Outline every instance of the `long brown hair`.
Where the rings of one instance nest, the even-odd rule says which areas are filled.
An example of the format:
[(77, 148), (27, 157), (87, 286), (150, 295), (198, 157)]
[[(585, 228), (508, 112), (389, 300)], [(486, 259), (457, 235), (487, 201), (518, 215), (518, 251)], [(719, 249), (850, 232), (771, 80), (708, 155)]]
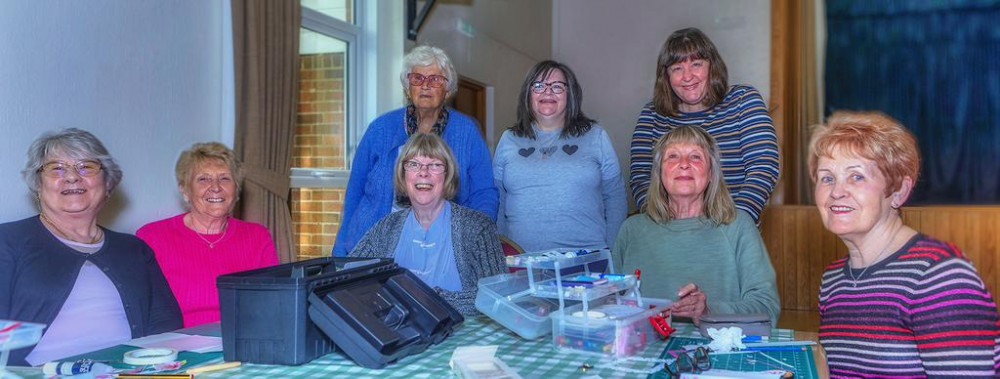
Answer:
[(545, 78), (554, 70), (558, 70), (563, 73), (567, 83), (565, 116), (564, 127), (560, 135), (562, 137), (577, 137), (586, 134), (595, 122), (584, 114), (581, 108), (582, 100), (582, 88), (573, 72), (567, 65), (551, 60), (547, 60), (538, 63), (530, 69), (525, 78), (520, 91), (516, 113), (517, 119), (514, 125), (510, 129), (515, 136), (535, 139), (535, 134), (531, 126), (535, 122), (531, 102), (531, 85), (538, 77)]
[(706, 107), (711, 108), (720, 102), (725, 96), (728, 90), (728, 72), (725, 64), (715, 45), (703, 32), (696, 28), (688, 28), (675, 31), (669, 36), (662, 46), (657, 59), (657, 73), (654, 87), (653, 104), (657, 113), (664, 115), (677, 116), (681, 99), (674, 93), (670, 84), (668, 69), (671, 65), (693, 59), (703, 59), (709, 62), (709, 83), (704, 101)]

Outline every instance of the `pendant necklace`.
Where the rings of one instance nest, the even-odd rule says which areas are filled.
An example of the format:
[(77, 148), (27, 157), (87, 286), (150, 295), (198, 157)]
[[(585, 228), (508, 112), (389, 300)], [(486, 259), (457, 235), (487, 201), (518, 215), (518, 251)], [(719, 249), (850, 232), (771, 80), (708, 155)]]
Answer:
[(98, 242), (103, 236), (102, 230), (99, 227), (96, 234), (91, 238), (89, 242), (85, 241), (80, 241), (72, 238), (66, 233), (62, 230), (43, 212), (41, 212), (40, 215), (41, 220), (46, 224), (52, 227), (58, 235), (68, 240), (75, 242), (87, 244), (94, 244)]
[(559, 139), (559, 132), (551, 136), (545, 136), (545, 142), (542, 138), (538, 138), (539, 143), (538, 148), (542, 155), (542, 159), (545, 159), (555, 154), (557, 148), (556, 143)]
[(857, 287), (858, 280), (862, 278), (868, 270), (870, 268), (879, 262), (881, 257), (887, 252), (892, 245), (897, 236), (900, 229), (901, 229), (902, 225), (898, 226), (890, 239), (879, 254), (875, 256), (871, 263), (865, 267), (856, 278), (854, 274), (854, 269), (850, 267), (850, 263), (848, 260), (848, 273), (851, 279), (853, 287)]
[[(211, 241), (204, 237), (204, 235), (197, 230), (194, 230), (196, 235), (209, 246), (210, 249), (214, 249), (215, 244), (221, 242), (225, 237), (228, 230), (227, 226), (228, 222), (228, 219), (224, 221), (224, 222), (221, 228), (222, 230), (222, 234), (219, 238), (214, 241)], [(193, 216), (191, 216), (191, 220), (195, 223), (205, 228), (206, 232), (209, 231), (208, 226), (202, 224)]]

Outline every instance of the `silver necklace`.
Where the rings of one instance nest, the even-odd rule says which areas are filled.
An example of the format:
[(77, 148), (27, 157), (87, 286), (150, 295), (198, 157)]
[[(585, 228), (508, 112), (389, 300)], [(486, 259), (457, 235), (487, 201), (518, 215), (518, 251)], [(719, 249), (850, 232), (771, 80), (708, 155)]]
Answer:
[[(196, 235), (208, 245), (210, 249), (214, 249), (215, 244), (221, 242), (225, 237), (228, 230), (227, 226), (228, 222), (228, 219), (223, 222), (222, 228), (222, 235), (217, 239), (215, 241), (211, 241), (204, 237), (198, 230), (194, 230)], [(194, 216), (190, 216), (193, 222), (199, 225), (204, 227), (206, 231), (210, 231), (209, 230), (208, 226), (202, 225)]]
[(542, 135), (540, 127), (536, 133), (536, 141), (543, 160), (555, 154), (558, 148), (557, 144), (560, 138), (561, 130), (550, 135), (551, 132), (545, 131), (545, 135)]
[(870, 264), (865, 267), (857, 277), (855, 277), (853, 268), (850, 267), (850, 263), (848, 260), (848, 273), (852, 281), (853, 287), (857, 287), (857, 283), (859, 279), (863, 277), (868, 270), (870, 268), (879, 262), (881, 257), (886, 253), (893, 244), (896, 237), (901, 226), (895, 230), (890, 239), (880, 253), (874, 258)]

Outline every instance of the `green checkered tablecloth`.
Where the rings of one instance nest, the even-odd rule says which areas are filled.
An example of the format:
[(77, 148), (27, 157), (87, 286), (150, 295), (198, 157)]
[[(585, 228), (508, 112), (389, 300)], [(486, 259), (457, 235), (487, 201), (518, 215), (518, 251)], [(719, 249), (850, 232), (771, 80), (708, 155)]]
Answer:
[[(448, 364), (453, 351), (459, 346), (484, 345), (499, 345), (497, 355), (524, 378), (545, 378), (549, 379), (583, 377), (618, 378), (644, 378), (649, 374), (660, 370), (663, 361), (659, 358), (667, 345), (666, 341), (658, 340), (650, 343), (637, 355), (621, 359), (573, 350), (554, 348), (550, 334), (538, 340), (525, 340), (487, 317), (481, 315), (466, 320), (454, 334), (441, 343), (433, 346), (421, 353), (404, 358), (380, 370), (369, 369), (357, 365), (341, 353), (333, 353), (299, 366), (245, 364), (238, 368), (221, 371), (198, 374), (196, 378), (250, 378), (273, 377), (290, 378), (323, 377), (380, 378), (449, 378), (454, 376)], [(26, 378), (42, 377), (39, 368), (14, 368), (14, 372)], [(690, 324), (680, 323), (673, 325), (678, 331), (675, 336), (692, 335), (696, 329)], [(778, 339), (791, 339), (791, 331), (777, 329), (774, 333), (783, 333)], [(585, 363), (593, 367), (585, 372), (580, 369)]]
[[(448, 378), (454, 376), (448, 363), (455, 348), (462, 346), (479, 345), (499, 345), (498, 356), (509, 366), (526, 378), (565, 378), (595, 376), (606, 378), (633, 377), (646, 377), (636, 371), (650, 371), (665, 345), (665, 341), (657, 341), (648, 345), (641, 355), (620, 360), (593, 354), (554, 348), (550, 335), (537, 340), (523, 340), (507, 329), (484, 316), (467, 319), (455, 333), (440, 344), (432, 346), (424, 352), (404, 358), (379, 370), (368, 369), (357, 365), (341, 353), (332, 353), (300, 366), (289, 366), (246, 364), (236, 369), (199, 374), (198, 378), (310, 377), (397, 378)], [(585, 362), (595, 367), (585, 372), (579, 370)]]

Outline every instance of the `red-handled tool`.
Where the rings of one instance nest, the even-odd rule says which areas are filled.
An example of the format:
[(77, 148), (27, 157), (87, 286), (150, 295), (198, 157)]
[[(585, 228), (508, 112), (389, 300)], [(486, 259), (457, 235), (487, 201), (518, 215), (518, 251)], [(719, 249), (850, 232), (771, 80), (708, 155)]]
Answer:
[(650, 322), (653, 327), (662, 337), (664, 339), (670, 336), (676, 330), (670, 326), (663, 314), (664, 312), (657, 314), (648, 318)]

